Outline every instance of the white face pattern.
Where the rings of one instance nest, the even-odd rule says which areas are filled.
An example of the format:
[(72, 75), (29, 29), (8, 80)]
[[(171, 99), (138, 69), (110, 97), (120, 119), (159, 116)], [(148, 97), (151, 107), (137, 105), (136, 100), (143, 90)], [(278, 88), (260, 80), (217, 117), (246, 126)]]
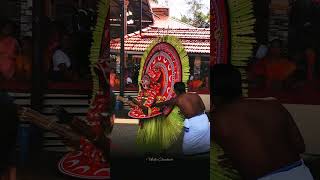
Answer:
[(149, 89), (150, 81), (150, 77), (148, 75), (144, 75), (141, 82), (143, 90), (144, 89)]

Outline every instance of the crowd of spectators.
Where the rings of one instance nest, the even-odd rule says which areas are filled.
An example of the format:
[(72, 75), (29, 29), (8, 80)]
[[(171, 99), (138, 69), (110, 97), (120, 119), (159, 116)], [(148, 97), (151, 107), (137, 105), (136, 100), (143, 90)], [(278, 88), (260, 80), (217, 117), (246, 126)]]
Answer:
[(286, 54), (281, 40), (275, 39), (271, 41), (269, 46), (262, 45), (258, 48), (255, 59), (251, 62), (248, 70), (249, 74), (249, 79), (251, 87), (257, 87), (264, 88), (270, 90), (287, 90), (300, 87), (308, 83), (313, 83), (317, 82), (320, 78), (320, 65), (319, 56), (317, 52), (317, 48), (314, 46), (308, 46), (298, 51), (293, 52), (295, 53)]
[[(91, 44), (91, 33), (89, 27), (86, 32), (82, 29), (78, 31), (69, 32), (66, 27), (66, 25), (60, 22), (52, 21), (48, 21), (44, 30), (42, 46), (42, 60), (41, 64), (43, 65), (42, 71), (43, 75), (47, 77), (49, 81), (74, 81), (89, 80), (90, 76), (90, 68), (89, 55)], [(17, 24), (12, 21), (6, 20), (0, 22), (0, 80), (13, 81), (23, 81), (27, 82), (31, 81), (32, 75), (32, 69), (34, 46), (34, 39), (30, 36), (20, 37)]]

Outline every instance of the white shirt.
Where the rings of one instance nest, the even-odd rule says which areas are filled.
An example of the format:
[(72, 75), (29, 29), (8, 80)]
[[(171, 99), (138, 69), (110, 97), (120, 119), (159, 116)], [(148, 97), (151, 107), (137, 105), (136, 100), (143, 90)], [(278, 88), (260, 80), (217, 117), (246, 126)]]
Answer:
[(132, 84), (132, 79), (129, 77), (127, 77), (126, 82), (127, 80), (127, 84)]
[(61, 50), (56, 50), (53, 55), (53, 71), (59, 71), (59, 67), (57, 67), (61, 64), (65, 64), (68, 69), (71, 65), (71, 61), (69, 57)]
[(265, 57), (267, 55), (268, 51), (268, 47), (267, 46), (262, 44), (263, 45), (260, 45), (256, 53), (256, 57), (257, 59), (261, 59)]

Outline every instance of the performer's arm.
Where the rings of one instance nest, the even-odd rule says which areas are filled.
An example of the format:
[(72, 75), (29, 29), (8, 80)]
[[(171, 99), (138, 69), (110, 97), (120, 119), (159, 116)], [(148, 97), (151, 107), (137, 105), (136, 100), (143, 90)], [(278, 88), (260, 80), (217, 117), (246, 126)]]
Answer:
[(157, 103), (153, 106), (157, 107), (162, 108), (160, 107), (167, 106), (172, 106), (176, 104), (176, 98), (174, 98), (170, 99), (170, 100), (158, 103)]
[(129, 96), (128, 98), (129, 102), (127, 102), (129, 105), (133, 105), (130, 103), (131, 102), (136, 105), (140, 108), (142, 109), (144, 114), (148, 114), (148, 107), (145, 106), (139, 102), (135, 99)]
[[(74, 118), (72, 123), (70, 124), (74, 126), (72, 127), (76, 127), (76, 129), (68, 127), (65, 126), (49, 119), (49, 118), (38, 112), (28, 108), (19, 107), (18, 112), (19, 117), (23, 120), (24, 119), (25, 119), (41, 128), (54, 132), (59, 135), (69, 142), (68, 144), (78, 149), (80, 148), (80, 141), (83, 137), (84, 138), (88, 140), (94, 145), (98, 148), (101, 149), (105, 157), (109, 157), (106, 153), (108, 152), (108, 147), (106, 146), (109, 142), (109, 139), (103, 135), (99, 136), (97, 136), (93, 133), (91, 131), (89, 126), (83, 122), (78, 119)], [(82, 133), (77, 133), (80, 129)]]
[(130, 97), (132, 96), (128, 96), (128, 100), (139, 106), (143, 105), (142, 104), (136, 100), (137, 99)]

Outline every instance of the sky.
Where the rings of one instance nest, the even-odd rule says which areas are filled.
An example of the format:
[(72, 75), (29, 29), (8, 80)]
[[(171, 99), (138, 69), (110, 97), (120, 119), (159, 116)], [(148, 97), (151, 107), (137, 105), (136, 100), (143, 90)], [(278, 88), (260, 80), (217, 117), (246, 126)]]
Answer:
[[(169, 8), (170, 6), (170, 15), (171, 17), (175, 17), (180, 18), (182, 13), (182, 15), (188, 15), (188, 10), (189, 8), (187, 4), (186, 5), (186, 0), (158, 0), (159, 4), (163, 5), (167, 5), (166, 4), (167, 1)], [(204, 5), (203, 11), (205, 14), (209, 11), (210, 5), (210, 0), (200, 0)]]

